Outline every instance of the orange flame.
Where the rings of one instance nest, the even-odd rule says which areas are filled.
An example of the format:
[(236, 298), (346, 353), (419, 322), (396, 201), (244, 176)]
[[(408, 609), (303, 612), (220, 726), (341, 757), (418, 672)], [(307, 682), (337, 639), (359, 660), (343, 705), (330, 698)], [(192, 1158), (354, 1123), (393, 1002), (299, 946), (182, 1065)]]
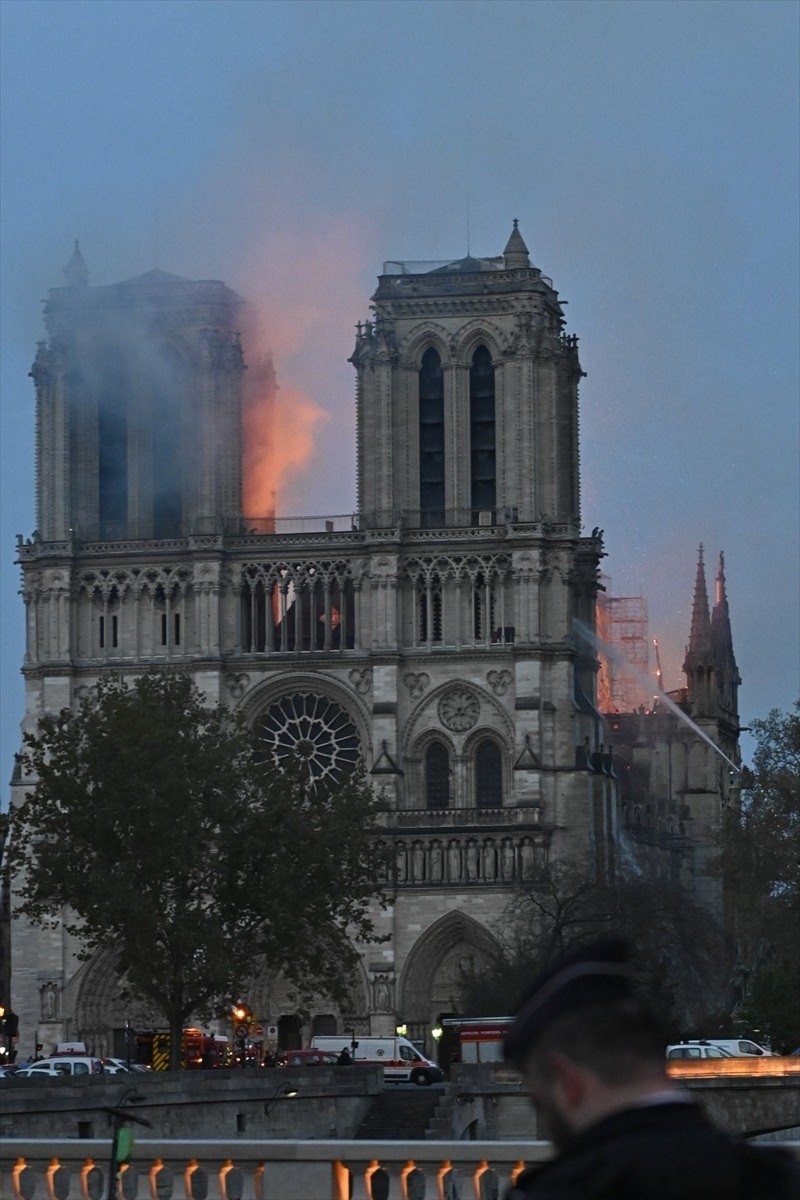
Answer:
[[(311, 472), (322, 441), (320, 433), (330, 419), (329, 402), (337, 409), (337, 419), (352, 416), (352, 391), (333, 396), (331, 363), (343, 363), (351, 347), (352, 328), (361, 312), (363, 297), (356, 268), (364, 252), (363, 222), (341, 216), (313, 233), (304, 227), (289, 229), (284, 221), (260, 232), (236, 278), (237, 290), (256, 301), (244, 315), (243, 343), (247, 365), (243, 427), (243, 509), (248, 518), (273, 517), (277, 503), (288, 497), (296, 516), (315, 513), (313, 494), (316, 478)], [(325, 408), (313, 397), (325, 394)]]
[(268, 359), (247, 381), (243, 413), (243, 509), (246, 517), (255, 518), (274, 517), (276, 498), (285, 482), (295, 471), (305, 466), (312, 457), (316, 430), (328, 416), (315, 402), (294, 388), (276, 388)]

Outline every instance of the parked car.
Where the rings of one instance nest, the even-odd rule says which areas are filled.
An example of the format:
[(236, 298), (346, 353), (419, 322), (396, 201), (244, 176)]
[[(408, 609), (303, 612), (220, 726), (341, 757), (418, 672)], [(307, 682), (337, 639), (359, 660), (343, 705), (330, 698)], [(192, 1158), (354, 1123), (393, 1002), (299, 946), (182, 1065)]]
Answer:
[(132, 1069), (134, 1064), (129, 1064), (125, 1061), (121, 1059), (112, 1057), (106, 1057), (102, 1059), (104, 1073), (113, 1074), (120, 1074), (129, 1073)]
[(720, 1059), (734, 1057), (726, 1050), (708, 1042), (691, 1042), (668, 1045), (666, 1049), (666, 1059), (671, 1060), (685, 1060)]
[(39, 1060), (19, 1069), (15, 1075), (19, 1078), (72, 1077), (79, 1077), (98, 1076), (104, 1073), (102, 1059), (86, 1056), (75, 1057), (63, 1055)]
[(280, 1052), (277, 1065), (284, 1067), (316, 1065), (337, 1065), (338, 1057), (334, 1052), (314, 1048), (308, 1049), (287, 1050)]

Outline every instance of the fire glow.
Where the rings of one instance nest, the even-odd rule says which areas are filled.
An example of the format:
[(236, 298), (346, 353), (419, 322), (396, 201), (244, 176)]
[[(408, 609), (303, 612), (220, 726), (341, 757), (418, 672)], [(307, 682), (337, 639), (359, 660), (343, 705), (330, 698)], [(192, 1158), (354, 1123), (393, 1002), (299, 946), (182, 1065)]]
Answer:
[(312, 459), (316, 433), (328, 415), (310, 398), (291, 388), (276, 387), (249, 397), (243, 411), (243, 507), (246, 518), (274, 517), (276, 500), (287, 480), (307, 466)]
[[(573, 627), (582, 640), (613, 661), (623, 670), (638, 678), (646, 686), (650, 681), (644, 676), (640, 676), (639, 672), (617, 652), (615, 648), (604, 642), (583, 622), (574, 617)], [(657, 688), (653, 688), (660, 702), (697, 733), (728, 765), (736, 774), (741, 773), (741, 767), (728, 758), (721, 749), (696, 722), (665, 693)]]
[[(287, 228), (285, 220), (259, 232), (249, 246), (247, 258), (236, 275), (237, 290), (254, 300), (246, 309), (243, 342), (247, 366), (243, 420), (243, 507), (246, 517), (256, 519), (275, 516), (276, 507), (294, 506), (295, 515), (311, 515), (317, 511), (313, 494), (320, 477), (335, 461), (337, 438), (352, 410), (352, 393), (338, 394), (341, 386), (332, 382), (331, 362), (344, 363), (361, 303), (357, 265), (364, 250), (363, 229), (355, 218), (338, 217), (313, 233), (305, 227)], [(326, 425), (332, 431), (326, 459), (319, 454)], [(324, 407), (315, 397), (325, 395)]]

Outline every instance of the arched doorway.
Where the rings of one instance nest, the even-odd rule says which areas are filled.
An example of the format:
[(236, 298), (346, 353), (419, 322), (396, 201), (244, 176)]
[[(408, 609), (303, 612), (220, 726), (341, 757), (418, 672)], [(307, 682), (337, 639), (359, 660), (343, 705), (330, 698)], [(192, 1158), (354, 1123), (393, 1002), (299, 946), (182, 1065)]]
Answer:
[(302, 1047), (302, 1023), (299, 1014), (281, 1015), (278, 1020), (278, 1048), (282, 1050), (293, 1049), (298, 1049)]
[(412, 1040), (424, 1042), (427, 1052), (433, 1053), (431, 1029), (443, 1013), (478, 1016), (483, 1014), (461, 1014), (460, 978), (464, 970), (473, 970), (496, 957), (500, 948), (496, 939), (486, 928), (471, 917), (458, 910), (440, 918), (421, 935), (405, 961), (398, 991), (400, 1000), (399, 1009), (409, 1029)]

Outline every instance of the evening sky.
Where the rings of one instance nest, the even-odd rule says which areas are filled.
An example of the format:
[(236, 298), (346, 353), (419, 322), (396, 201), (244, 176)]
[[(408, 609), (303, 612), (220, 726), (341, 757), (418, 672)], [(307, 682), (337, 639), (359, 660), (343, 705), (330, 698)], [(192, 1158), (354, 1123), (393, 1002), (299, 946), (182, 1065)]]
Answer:
[(307, 465), (290, 465), (277, 493), (282, 513), (349, 513), (355, 505), (353, 343), (384, 260), (498, 255), (517, 217), (533, 260), (567, 300), (567, 330), (580, 338), (583, 523), (604, 528), (612, 593), (645, 596), (669, 688), (681, 685), (699, 542), (705, 546), (711, 592), (718, 551), (724, 550), (743, 722), (792, 705), (800, 689), (798, 414), (798, 5), (792, 0), (625, 0), (277, 2), (3, 0), (2, 16), (2, 348), (0, 468), (2, 782), (9, 780), (22, 713), (23, 614), (14, 537), (34, 530), (34, 390), (28, 373), (42, 329), (41, 304), (79, 241), (94, 284), (111, 283), (158, 268), (189, 278), (220, 278), (260, 306), (262, 348), (274, 352), (285, 424), (308, 439)]

